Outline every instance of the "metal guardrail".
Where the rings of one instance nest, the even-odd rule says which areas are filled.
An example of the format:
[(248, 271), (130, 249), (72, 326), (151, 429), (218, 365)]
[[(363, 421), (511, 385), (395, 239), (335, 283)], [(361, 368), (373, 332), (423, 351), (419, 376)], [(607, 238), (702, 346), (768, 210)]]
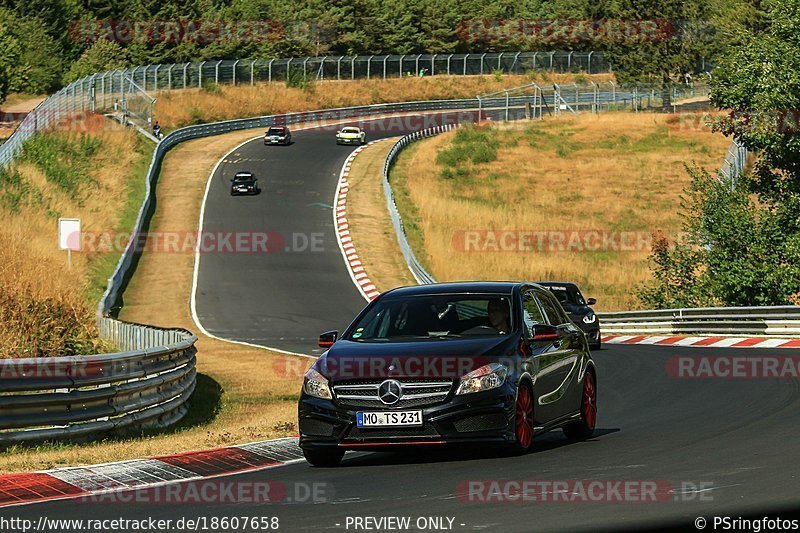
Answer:
[(762, 307), (716, 307), (614, 312), (598, 313), (603, 333), (630, 334), (685, 334), (695, 333), (778, 336), (795, 336), (800, 334), (800, 306), (766, 306)]
[(405, 147), (415, 141), (434, 136), (453, 129), (458, 125), (450, 124), (427, 129), (404, 136), (395, 143), (388, 154), (383, 169), (382, 185), (390, 216), (400, 248), (409, 269), (418, 284), (431, 284), (436, 282), (432, 275), (428, 273), (418, 260), (407, 238), (400, 213), (397, 207), (389, 179), (389, 173), (399, 154)]
[(32, 359), (1, 359), (0, 365), (0, 447), (18, 443), (60, 439), (88, 438), (117, 431), (169, 426), (182, 418), (188, 412), (186, 402), (194, 390), (196, 382), (195, 336), (186, 330), (163, 329), (102, 318), (99, 325), (104, 338), (116, 342), (125, 351), (111, 354)]
[(418, 75), (421, 70), (427, 69), (426, 75), (477, 75), (494, 73), (523, 73), (530, 70), (548, 70), (562, 72), (586, 71), (590, 73), (606, 72), (611, 69), (601, 52), (550, 51), (459, 54), (421, 54), (233, 60), (223, 60), (176, 64), (156, 64), (93, 74), (72, 82), (42, 102), (24, 118), (11, 136), (0, 147), (0, 167), (9, 164), (21, 149), (24, 142), (37, 132), (53, 128), (79, 114), (86, 112), (120, 112), (126, 117), (137, 118), (145, 129), (149, 129), (155, 99), (146, 92), (205, 86), (209, 84), (253, 84), (257, 82), (284, 81), (290, 70), (318, 79), (349, 79), (403, 77), (409, 74)]

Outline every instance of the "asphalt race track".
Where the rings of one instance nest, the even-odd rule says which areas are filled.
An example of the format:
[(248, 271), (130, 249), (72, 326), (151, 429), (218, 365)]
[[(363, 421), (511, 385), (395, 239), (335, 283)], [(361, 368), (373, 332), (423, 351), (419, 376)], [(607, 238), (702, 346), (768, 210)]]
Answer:
[[(125, 504), (58, 501), (0, 510), (0, 516), (12, 517), (173, 518), (196, 516), (278, 516), (283, 531), (345, 530), (347, 516), (454, 516), (454, 531), (512, 531), (587, 530), (656, 527), (663, 521), (677, 521), (691, 528), (695, 517), (770, 511), (785, 505), (797, 505), (800, 486), (796, 461), (800, 448), (796, 433), (800, 422), (800, 382), (796, 379), (675, 379), (665, 372), (669, 359), (677, 355), (712, 356), (730, 354), (732, 350), (638, 346), (613, 346), (596, 353), (600, 405), (597, 436), (586, 442), (568, 443), (558, 431), (538, 436), (533, 453), (519, 457), (504, 457), (488, 451), (417, 451), (413, 454), (349, 453), (338, 468), (315, 469), (302, 462), (275, 469), (217, 479), (222, 482), (248, 483), (269, 481), (284, 484), (289, 498), (315, 484), (328, 502), (315, 505), (291, 502), (271, 505)], [(510, 480), (613, 480), (652, 481), (679, 493), (659, 492), (657, 502), (560, 502), (486, 503), (465, 501), (464, 482), (489, 479)], [(788, 350), (738, 350), (750, 356), (787, 355)], [(680, 493), (682, 489), (702, 488), (703, 492)]]
[[(309, 354), (321, 353), (316, 344), (318, 333), (333, 329), (343, 330), (366, 303), (349, 277), (335, 237), (332, 206), (338, 175), (345, 160), (355, 147), (335, 145), (335, 127), (293, 132), (294, 143), (289, 146), (264, 146), (261, 138), (246, 144), (229, 155), (213, 176), (206, 203), (204, 231), (213, 234), (267, 232), (269, 253), (201, 253), (196, 296), (196, 308), (199, 321), (208, 332), (223, 338), (237, 340), (293, 352)], [(367, 140), (403, 135), (417, 128), (424, 120), (417, 116), (373, 121), (361, 124), (368, 132)], [(230, 179), (237, 171), (255, 171), (262, 193), (256, 196), (229, 196)], [(437, 122), (429, 118), (428, 125)]]
[[(281, 531), (365, 531), (346, 526), (348, 517), (408, 516), (453, 518), (453, 531), (569, 531), (653, 527), (677, 523), (693, 530), (696, 517), (776, 512), (800, 506), (800, 478), (796, 462), (800, 451), (800, 378), (688, 379), (671, 375), (675, 357), (746, 356), (756, 358), (793, 355), (794, 351), (612, 345), (594, 353), (598, 371), (598, 429), (594, 439), (570, 444), (559, 431), (537, 436), (533, 453), (512, 458), (489, 450), (446, 450), (419, 448), (412, 453), (348, 453), (338, 468), (317, 469), (300, 462), (274, 469), (219, 478), (216, 482), (243, 484), (266, 482), (285, 488), (288, 500), (273, 504), (141, 503), (58, 501), (0, 509), (0, 517), (169, 519), (244, 516), (279, 517)], [(333, 233), (332, 200), (339, 169), (352, 148), (335, 146), (332, 131), (297, 131), (292, 147), (264, 147), (259, 139), (232, 153), (214, 175), (205, 214), (206, 231), (274, 231), (282, 235), (321, 233), (322, 251), (287, 251), (271, 254), (204, 254), (201, 259), (197, 297), (198, 317), (205, 328), (216, 335), (296, 352), (314, 353), (316, 334), (327, 329), (343, 329), (365, 302), (348, 277)], [(610, 495), (597, 501), (539, 501), (493, 502), (469, 501), (469, 480), (524, 480), (533, 481), (606, 480), (656, 484), (656, 502), (632, 501)], [(228, 179), (236, 170), (255, 170), (264, 189), (260, 196), (230, 198)], [(317, 504), (300, 497), (311, 489), (318, 492)], [(398, 131), (370, 133), (369, 138), (399, 135)]]

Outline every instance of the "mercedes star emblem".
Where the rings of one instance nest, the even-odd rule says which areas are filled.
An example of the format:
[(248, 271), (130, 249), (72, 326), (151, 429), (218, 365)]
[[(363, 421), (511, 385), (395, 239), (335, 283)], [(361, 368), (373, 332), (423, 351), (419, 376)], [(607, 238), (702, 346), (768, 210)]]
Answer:
[(398, 402), (402, 395), (402, 390), (399, 382), (395, 380), (385, 380), (379, 387), (378, 393), (380, 400), (387, 405), (392, 405)]

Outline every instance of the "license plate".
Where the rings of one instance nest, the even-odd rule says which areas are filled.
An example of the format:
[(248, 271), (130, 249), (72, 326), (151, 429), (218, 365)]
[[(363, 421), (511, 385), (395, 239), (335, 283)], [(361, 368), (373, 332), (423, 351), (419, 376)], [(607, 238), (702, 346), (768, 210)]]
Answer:
[(357, 412), (357, 427), (415, 426), (423, 426), (422, 415), (422, 411), (418, 411), (376, 412)]

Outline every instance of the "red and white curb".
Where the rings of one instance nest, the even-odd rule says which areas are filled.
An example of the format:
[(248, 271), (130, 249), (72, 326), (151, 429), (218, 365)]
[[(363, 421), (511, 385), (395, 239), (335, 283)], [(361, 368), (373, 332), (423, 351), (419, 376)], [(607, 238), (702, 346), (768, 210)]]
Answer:
[(347, 158), (341, 170), (334, 199), (334, 206), (333, 213), (338, 243), (351, 278), (359, 291), (366, 300), (370, 301), (377, 297), (380, 293), (370, 279), (359, 257), (350, 232), (350, 227), (347, 217), (347, 197), (349, 190), (349, 177), (353, 160), (366, 148), (385, 139), (379, 139), (368, 143), (355, 149)]
[(707, 336), (665, 336), (643, 335), (611, 335), (602, 337), (602, 342), (609, 344), (624, 344), (695, 347), (732, 348), (800, 348), (800, 339), (771, 338), (763, 337), (729, 337)]
[(302, 460), (303, 456), (296, 437), (270, 440), (236, 446), (182, 453), (174, 455), (80, 467), (71, 467), (31, 473), (20, 473), (0, 475), (0, 507), (27, 504), (50, 500), (68, 499), (128, 490), (140, 490), (175, 483), (194, 481), (277, 467)]

